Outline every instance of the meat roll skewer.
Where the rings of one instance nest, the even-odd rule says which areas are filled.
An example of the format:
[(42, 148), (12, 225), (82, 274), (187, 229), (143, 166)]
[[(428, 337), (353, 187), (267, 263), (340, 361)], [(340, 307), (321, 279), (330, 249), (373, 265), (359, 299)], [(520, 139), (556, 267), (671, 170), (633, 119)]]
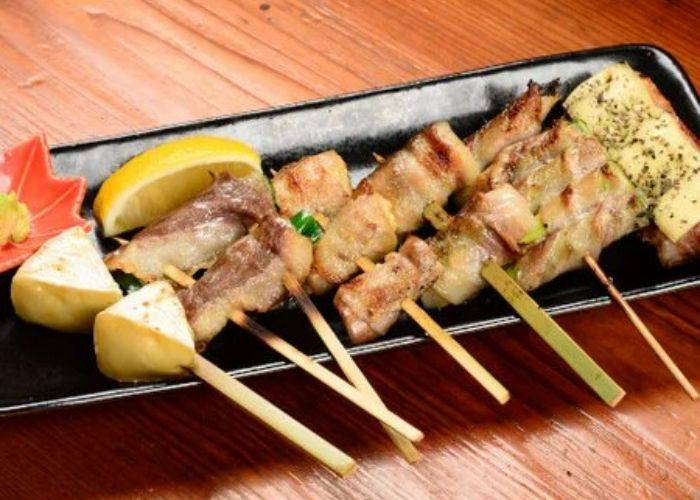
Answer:
[(270, 192), (261, 177), (253, 175), (238, 179), (227, 174), (219, 174), (210, 188), (200, 195), (136, 234), (131, 241), (106, 256), (105, 262), (110, 270), (118, 270), (135, 275), (140, 281), (149, 282), (162, 278), (165, 265), (172, 265), (189, 274), (212, 265), (223, 250), (246, 233), (248, 227), (276, 213)]

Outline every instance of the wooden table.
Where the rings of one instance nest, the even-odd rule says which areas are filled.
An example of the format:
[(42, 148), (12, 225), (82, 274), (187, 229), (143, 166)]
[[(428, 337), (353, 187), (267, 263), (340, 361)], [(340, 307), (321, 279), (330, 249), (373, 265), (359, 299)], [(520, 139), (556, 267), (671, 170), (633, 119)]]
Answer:
[[(426, 431), (422, 462), (412, 467), (403, 462), (377, 424), (297, 371), (255, 378), (250, 385), (360, 460), (361, 469), (347, 480), (339, 480), (205, 388), (86, 407), (0, 420), (0, 497), (177, 496), (185, 498), (212, 496), (402, 498), (488, 496), (626, 496), (691, 497), (700, 495), (700, 407), (686, 396), (616, 307), (563, 316), (561, 323), (630, 393), (614, 412), (595, 398), (530, 331), (521, 326), (459, 338), (462, 343), (514, 392), (508, 406), (498, 407), (434, 345), (426, 344), (362, 358), (359, 363), (394, 410)], [(648, 42), (660, 45), (678, 57), (696, 85), (700, 79), (700, 56), (696, 42), (700, 28), (700, 3), (644, 1), (627, 10), (621, 2), (501, 1), (489, 6), (436, 0), (235, 2), (222, 0), (40, 2), (3, 0), (0, 4), (0, 144), (6, 146), (44, 130), (52, 144), (348, 92), (534, 56), (626, 42)], [(636, 303), (640, 314), (695, 384), (700, 386), (700, 289)]]

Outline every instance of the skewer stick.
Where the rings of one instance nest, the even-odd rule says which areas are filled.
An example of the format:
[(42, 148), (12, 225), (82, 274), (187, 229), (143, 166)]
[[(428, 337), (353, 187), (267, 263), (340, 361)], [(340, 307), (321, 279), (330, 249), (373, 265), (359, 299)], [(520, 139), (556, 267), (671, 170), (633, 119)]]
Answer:
[(234, 403), (239, 406), (316, 459), (343, 478), (355, 470), (356, 464), (352, 458), (315, 433), (270, 402), (250, 389), (239, 381), (229, 375), (201, 355), (196, 355), (191, 371), (205, 382), (224, 395)]
[[(474, 358), (450, 335), (436, 322), (414, 301), (410, 299), (404, 299), (401, 303), (402, 309), (420, 326), (425, 330), (428, 335), (474, 378), (501, 404), (505, 404), (510, 398), (510, 392)], [(358, 266), (365, 272), (373, 268), (375, 264), (364, 256), (357, 260)]]
[[(356, 388), (366, 396), (373, 399), (379, 404), (384, 405), (380, 397), (345, 348), (320, 312), (294, 276), (290, 273), (286, 273), (283, 279), (286, 287), (298, 302), (327, 348), (334, 358), (345, 375)], [(385, 424), (381, 424), (395, 445), (409, 463), (415, 463), (422, 457), (412, 442)]]
[(609, 294), (613, 299), (623, 310), (627, 316), (656, 354), (692, 399), (697, 400), (699, 396), (697, 391), (639, 317), (605, 273), (594, 258), (590, 255), (586, 255), (584, 259), (586, 263), (591, 269), (602, 284), (606, 287)]
[[(253, 334), (274, 350), (306, 372), (332, 389), (371, 415), (389, 426), (408, 439), (415, 442), (422, 440), (424, 436), (422, 432), (392, 412), (372, 398), (368, 398), (341, 378), (256, 322), (241, 310), (234, 310), (228, 316), (234, 323)], [(173, 266), (167, 265), (164, 270), (164, 274), (175, 282), (185, 287), (191, 286), (196, 282), (190, 276)]]
[(482, 277), (498, 292), (536, 333), (580, 376), (599, 397), (612, 407), (616, 406), (625, 395), (625, 391), (552, 319), (497, 263), (490, 260), (483, 265), (481, 272)]
[[(425, 330), (427, 334), (473, 377), (501, 404), (505, 404), (510, 398), (510, 392), (474, 358), (451, 336), (437, 323), (414, 301), (406, 298), (401, 304), (402, 309)], [(355, 263), (365, 272), (373, 268), (375, 264), (369, 259), (361, 256)], [(325, 228), (329, 225), (328, 219), (320, 214), (315, 216), (320, 225)]]

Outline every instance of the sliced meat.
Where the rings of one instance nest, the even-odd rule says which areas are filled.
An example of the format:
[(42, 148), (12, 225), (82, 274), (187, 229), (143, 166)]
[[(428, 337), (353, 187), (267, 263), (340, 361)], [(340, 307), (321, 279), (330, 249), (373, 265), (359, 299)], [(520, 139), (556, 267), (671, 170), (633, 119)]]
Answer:
[(323, 293), (333, 286), (346, 281), (359, 270), (356, 261), (359, 257), (366, 257), (376, 262), (385, 255), (396, 248), (397, 242), (395, 220), (388, 202), (381, 195), (373, 194), (359, 196), (342, 208), (335, 218), (326, 229), (323, 236), (314, 246), (314, 267), (308, 283), (313, 293)]
[(297, 161), (285, 166), (271, 179), (276, 201), (281, 215), (290, 218), (300, 211), (304, 210), (312, 214), (321, 214), (332, 219), (336, 214), (351, 198), (352, 192), (346, 164), (337, 152), (331, 150), (318, 154), (304, 157)]
[(268, 189), (259, 175), (242, 178), (234, 178), (227, 174), (219, 174), (210, 188), (201, 195), (178, 208), (159, 221), (142, 230), (128, 243), (106, 256), (105, 261), (110, 270), (120, 270), (134, 275), (142, 281), (148, 282), (162, 278), (164, 268), (168, 263), (190, 274), (212, 264), (226, 247), (244, 235), (247, 227), (275, 213), (274, 205)]
[(430, 289), (423, 294), (422, 301), (426, 307), (440, 307), (450, 304), (459, 304), (483, 288), (484, 282), (480, 273), (482, 265), (490, 258), (502, 265), (513, 261), (516, 255), (496, 232), (486, 226), (480, 218), (475, 216), (469, 211), (462, 211), (452, 219), (448, 230), (439, 233), (431, 240), (431, 244), (443, 268), (443, 272)]
[(511, 184), (530, 200), (531, 211), (537, 211), (541, 205), (558, 194), (569, 184), (575, 182), (588, 173), (602, 166), (605, 162), (605, 154), (603, 148), (595, 138), (584, 135), (568, 121), (560, 120), (549, 130), (533, 138), (522, 141), (503, 150), (496, 159), (478, 178), (476, 184), (478, 190), (489, 190), (506, 183)]
[[(478, 293), (485, 284), (480, 274), (483, 263), (490, 257), (500, 265), (507, 265), (514, 261), (527, 246), (523, 245), (524, 235), (536, 231), (551, 234), (569, 227), (594, 212), (601, 211), (595, 222), (605, 221), (609, 210), (599, 209), (605, 203), (615, 208), (619, 204), (636, 208), (635, 215), (641, 212), (641, 206), (637, 200), (632, 186), (621, 173), (606, 166), (591, 172), (577, 182), (566, 187), (562, 193), (545, 204), (535, 218), (531, 213), (527, 199), (506, 183), (487, 193), (478, 193), (471, 204), (465, 206), (453, 219), (447, 230), (439, 232), (432, 242), (444, 269), (443, 273), (430, 290), (423, 295), (422, 299), (426, 307), (437, 307), (448, 304), (458, 304)], [(615, 220), (611, 220), (611, 231), (616, 234), (626, 228), (618, 230)], [(600, 234), (604, 246), (610, 242), (604, 237), (608, 234), (601, 227)], [(552, 265), (552, 273), (558, 272), (558, 268)], [(558, 241), (549, 236), (549, 242)]]
[(440, 266), (434, 253), (428, 244), (417, 237), (409, 236), (399, 251), (388, 254), (384, 262), (377, 265), (371, 270), (340, 286), (334, 300), (336, 306), (353, 343), (357, 344), (372, 340), (384, 334), (397, 319), (401, 310), (401, 302), (407, 298), (415, 299), (436, 279), (440, 272)]
[(541, 224), (535, 216), (530, 211), (528, 200), (509, 184), (503, 184), (488, 192), (480, 192), (475, 195), (468, 209), (474, 216), (478, 218), (488, 227), (501, 237), (511, 250), (518, 252), (522, 241), (525, 237), (540, 228)]
[(527, 290), (534, 289), (564, 273), (583, 265), (583, 257), (588, 254), (596, 258), (606, 246), (638, 228), (645, 221), (638, 217), (643, 208), (636, 195), (635, 191), (629, 183), (619, 183), (615, 188), (606, 190), (606, 196), (602, 197), (595, 206), (589, 207), (588, 211), (580, 214), (565, 227), (551, 235), (544, 241), (529, 250), (516, 264), (515, 268), (518, 281)]
[(648, 227), (643, 231), (642, 236), (645, 241), (655, 246), (659, 258), (663, 266), (668, 267), (672, 267), (696, 260), (700, 255), (700, 223), (698, 223), (680, 239), (675, 244), (667, 237), (655, 226)]
[(619, 192), (626, 193), (633, 189), (625, 175), (606, 165), (601, 168), (593, 171), (578, 182), (568, 186), (555, 198), (540, 208), (538, 215), (542, 223), (549, 233), (553, 233), (569, 225), (583, 215), (588, 213), (609, 196), (616, 196)]
[(283, 219), (277, 217), (264, 222), (250, 234), (233, 243), (210, 269), (191, 287), (180, 292), (179, 296), (194, 332), (198, 349), (202, 350), (206, 345), (226, 324), (229, 313), (235, 310), (255, 312), (265, 312), (278, 305), (287, 295), (283, 280), (284, 273), (290, 270), (301, 282), (305, 279), (311, 264), (311, 241), (297, 234)]
[(497, 154), (509, 145), (530, 137), (540, 132), (542, 122), (559, 99), (560, 95), (543, 95), (543, 90), (538, 84), (530, 83), (526, 92), (506, 107), (500, 114), (491, 120), (478, 131), (465, 140), (479, 168), (482, 169), (493, 161)]
[(424, 208), (433, 201), (443, 206), (452, 193), (473, 183), (479, 170), (467, 148), (454, 133), (447, 122), (440, 122), (429, 126), (408, 142), (404, 148), (389, 157), (380, 166), (361, 182), (355, 192), (356, 196), (366, 194), (379, 194), (389, 202), (397, 224), (397, 234), (403, 234), (415, 230), (422, 224)]

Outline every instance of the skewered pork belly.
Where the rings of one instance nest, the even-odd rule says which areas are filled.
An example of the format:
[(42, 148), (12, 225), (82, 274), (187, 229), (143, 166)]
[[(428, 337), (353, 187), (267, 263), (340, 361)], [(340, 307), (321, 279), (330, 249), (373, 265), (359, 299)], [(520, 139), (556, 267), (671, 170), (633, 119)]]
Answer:
[(191, 287), (180, 292), (179, 296), (194, 332), (198, 350), (202, 349), (226, 325), (228, 316), (234, 310), (265, 312), (277, 306), (287, 295), (282, 279), (286, 272), (291, 272), (301, 283), (307, 278), (312, 262), (312, 245), (310, 240), (296, 232), (286, 219), (279, 217), (271, 217), (263, 221), (247, 235), (230, 245), (212, 267)]
[[(545, 132), (538, 138), (515, 148), (520, 152), (515, 156), (511, 150), (502, 154), (516, 160), (511, 175), (503, 177), (503, 159), (499, 158), (481, 174), (478, 184), (482, 186), (507, 186), (502, 181), (509, 180), (515, 183), (512, 188), (519, 196), (503, 200), (500, 206), (493, 202), (488, 206), (478, 200), (490, 199), (478, 192), (475, 202), (470, 203), (456, 215), (448, 228), (435, 236), (432, 243), (443, 264), (444, 271), (430, 290), (423, 295), (422, 301), (426, 307), (438, 307), (449, 304), (459, 304), (479, 291), (485, 285), (480, 273), (482, 264), (490, 258), (500, 265), (508, 264), (518, 253), (522, 244), (533, 243), (523, 235), (517, 240), (518, 233), (507, 234), (494, 224), (507, 224), (509, 219), (520, 217), (523, 222), (534, 213), (538, 213), (537, 223), (529, 222), (534, 236), (541, 229), (552, 232), (563, 226), (588, 203), (592, 203), (589, 195), (602, 180), (599, 176), (605, 161), (604, 150), (569, 124), (561, 122), (551, 131)], [(480, 207), (482, 222), (487, 212), (492, 223), (485, 227), (475, 220), (475, 207)], [(558, 145), (556, 154), (544, 144), (556, 145), (564, 134), (567, 138), (565, 147)], [(530, 173), (526, 178), (520, 174), (526, 171)], [(534, 176), (537, 180), (527, 180)]]
[(429, 126), (407, 143), (405, 147), (387, 158), (381, 165), (360, 183), (355, 191), (356, 196), (364, 194), (379, 194), (388, 201), (397, 223), (396, 231), (400, 235), (417, 229), (423, 221), (423, 211), (430, 202), (435, 202), (443, 206), (451, 194), (473, 183), (479, 170), (468, 148), (454, 133), (447, 122), (439, 122)]
[[(315, 293), (322, 293), (347, 280), (359, 270), (355, 262), (359, 256), (377, 261), (396, 247), (398, 237), (422, 224), (424, 208), (432, 202), (445, 205), (449, 196), (461, 189), (471, 189), (483, 163), (497, 150), (519, 139), (539, 132), (542, 121), (559, 96), (544, 96), (540, 87), (534, 84), (502, 113), (484, 125), (483, 129), (469, 140), (477, 149), (477, 156), (454, 134), (447, 122), (440, 122), (429, 126), (408, 142), (404, 148), (391, 156), (361, 183), (353, 194), (354, 199), (343, 207), (332, 221), (314, 250), (314, 268), (306, 285)], [(277, 201), (283, 214), (299, 210), (323, 212), (318, 205), (288, 205), (284, 196)], [(322, 186), (317, 185), (313, 189), (325, 190)]]
[(245, 234), (247, 227), (276, 213), (273, 201), (263, 179), (258, 176), (235, 178), (227, 174), (219, 174), (210, 188), (201, 195), (178, 208), (159, 221), (142, 230), (128, 243), (106, 256), (105, 262), (110, 270), (120, 270), (134, 275), (142, 281), (148, 282), (162, 278), (165, 266), (169, 264), (191, 274), (212, 264), (224, 249)]
[[(552, 233), (543, 241), (530, 249), (515, 265), (515, 277), (524, 289), (532, 290), (566, 272), (584, 266), (583, 258), (587, 255), (597, 258), (603, 248), (637, 229), (647, 221), (639, 216), (645, 209), (634, 188), (622, 173), (603, 168), (599, 176), (597, 171), (591, 174), (579, 184), (580, 189), (578, 194), (563, 193), (555, 203), (569, 213), (560, 217), (567, 220), (558, 231)], [(585, 196), (588, 201), (582, 204), (573, 203), (567, 208), (563, 208), (563, 202), (572, 197)]]
[(378, 265), (370, 271), (360, 275), (348, 283), (340, 287), (334, 299), (334, 303), (341, 315), (345, 319), (345, 325), (353, 343), (362, 343), (376, 338), (378, 332), (385, 332), (397, 320), (401, 310), (401, 302), (406, 298), (416, 299), (437, 278), (441, 269), (436, 255), (425, 241), (414, 236), (409, 236), (399, 251), (388, 254), (383, 264)]
[(698, 223), (680, 239), (674, 243), (655, 226), (651, 226), (645, 229), (642, 234), (643, 239), (655, 246), (659, 258), (662, 264), (666, 267), (671, 267), (689, 262), (700, 257), (700, 223)]
[(272, 182), (276, 201), (280, 209), (280, 214), (289, 219), (302, 210), (314, 214), (320, 214), (332, 219), (344, 205), (349, 202), (352, 196), (352, 190), (345, 162), (337, 152), (330, 150), (314, 155), (304, 157), (297, 161), (286, 165), (273, 177)]
[[(479, 185), (495, 187), (491, 191), (479, 192), (451, 219), (447, 228), (440, 231), (429, 242), (437, 258), (437, 281), (421, 296), (424, 304), (432, 307), (460, 303), (477, 293), (485, 286), (481, 273), (482, 266), (489, 258), (502, 266), (513, 262), (528, 244), (574, 222), (615, 191), (620, 181), (605, 164), (604, 152), (595, 140), (586, 137), (568, 123), (560, 122), (552, 130), (503, 151), (490, 167), (479, 176)], [(354, 342), (366, 341), (386, 332), (398, 315), (397, 305), (407, 298), (416, 298), (408, 286), (385, 286), (390, 269), (388, 260), (340, 287), (336, 302)], [(375, 291), (385, 289), (392, 291), (383, 295)], [(426, 267), (423, 274), (429, 276), (432, 270)], [(508, 162), (513, 168), (503, 168)], [(550, 186), (560, 186), (557, 191)]]
[(381, 195), (369, 194), (359, 196), (348, 203), (341, 209), (314, 248), (314, 267), (307, 284), (315, 294), (323, 293), (332, 287), (349, 279), (358, 269), (356, 260), (363, 256), (376, 261), (397, 247), (396, 222), (389, 203)]

